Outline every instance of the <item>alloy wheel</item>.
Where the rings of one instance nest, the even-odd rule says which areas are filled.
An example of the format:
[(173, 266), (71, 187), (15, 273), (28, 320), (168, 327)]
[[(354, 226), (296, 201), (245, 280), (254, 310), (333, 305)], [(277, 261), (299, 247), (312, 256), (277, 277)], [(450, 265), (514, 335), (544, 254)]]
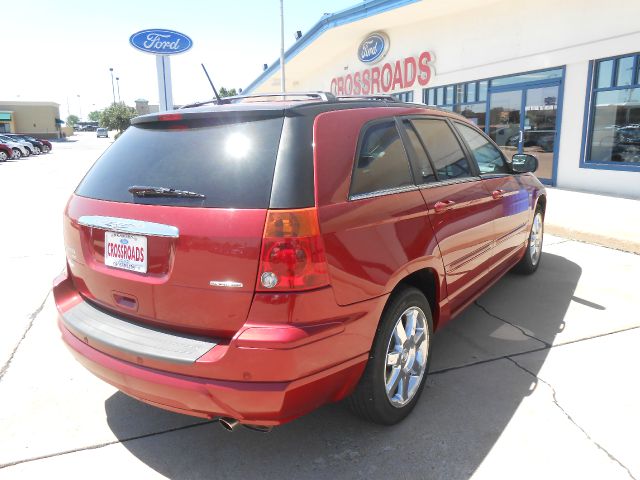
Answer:
[(541, 212), (537, 212), (534, 218), (531, 232), (530, 236), (529, 247), (529, 253), (533, 264), (536, 265), (539, 260), (541, 253), (542, 249), (543, 233), (543, 224)]
[(394, 407), (399, 408), (409, 403), (419, 389), (426, 370), (429, 340), (429, 331), (425, 314), (419, 307), (413, 306), (403, 312), (397, 320), (388, 343), (384, 376), (386, 393), (390, 402)]

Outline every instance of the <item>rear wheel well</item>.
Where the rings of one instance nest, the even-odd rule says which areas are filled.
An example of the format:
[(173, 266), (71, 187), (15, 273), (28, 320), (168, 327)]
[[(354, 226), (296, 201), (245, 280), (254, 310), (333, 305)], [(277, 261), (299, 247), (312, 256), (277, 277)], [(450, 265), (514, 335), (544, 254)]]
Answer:
[(430, 269), (426, 268), (417, 271), (406, 277), (399, 282), (391, 293), (392, 294), (406, 286), (411, 286), (421, 291), (428, 300), (431, 311), (434, 324), (434, 328), (437, 326), (439, 318), (438, 301), (438, 285), (436, 273)]

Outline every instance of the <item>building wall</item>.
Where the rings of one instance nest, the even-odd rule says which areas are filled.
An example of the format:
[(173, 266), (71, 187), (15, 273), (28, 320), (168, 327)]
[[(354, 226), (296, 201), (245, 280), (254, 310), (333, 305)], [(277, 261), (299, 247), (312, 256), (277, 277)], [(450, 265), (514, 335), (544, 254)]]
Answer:
[(59, 135), (59, 129), (56, 123), (56, 119), (59, 118), (59, 105), (52, 102), (0, 102), (0, 110), (9, 111), (13, 112), (14, 129), (13, 133), (23, 133), (48, 138), (57, 138)]
[[(411, 14), (430, 8), (433, 0), (424, 1), (393, 11), (396, 19), (399, 12), (406, 11), (405, 22), (389, 27), (391, 22), (390, 12), (375, 16), (336, 28), (331, 34), (341, 34), (344, 48), (336, 48), (333, 40), (328, 39), (324, 55), (315, 55), (317, 68), (309, 68), (304, 72), (296, 71), (295, 62), (306, 62), (304, 50), (291, 60), (287, 81), (293, 83), (295, 90), (329, 90), (332, 78), (361, 70), (366, 66), (358, 61), (356, 51), (364, 34), (382, 29), (389, 35), (391, 45), (384, 61), (393, 61), (428, 50), (435, 54), (434, 74), (429, 86), (444, 85), (566, 65), (557, 176), (557, 186), (640, 198), (640, 173), (579, 168), (583, 129), (589, 60), (640, 51), (640, 1), (612, 0), (605, 3), (598, 0), (539, 0), (535, 2), (520, 0), (475, 2), (477, 6), (458, 13), (416, 22)], [(422, 101), (422, 91), (415, 82), (414, 101)], [(267, 79), (259, 91), (270, 88), (273, 79)], [(322, 46), (323, 36), (313, 42)]]

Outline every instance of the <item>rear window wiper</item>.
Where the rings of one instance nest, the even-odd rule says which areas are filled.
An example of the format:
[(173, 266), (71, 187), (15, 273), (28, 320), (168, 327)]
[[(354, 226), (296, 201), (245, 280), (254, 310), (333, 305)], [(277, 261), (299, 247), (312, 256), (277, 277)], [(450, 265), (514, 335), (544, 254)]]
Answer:
[(147, 186), (132, 186), (128, 188), (129, 192), (138, 197), (175, 197), (198, 198), (206, 198), (205, 194), (190, 191), (173, 189), (174, 188)]

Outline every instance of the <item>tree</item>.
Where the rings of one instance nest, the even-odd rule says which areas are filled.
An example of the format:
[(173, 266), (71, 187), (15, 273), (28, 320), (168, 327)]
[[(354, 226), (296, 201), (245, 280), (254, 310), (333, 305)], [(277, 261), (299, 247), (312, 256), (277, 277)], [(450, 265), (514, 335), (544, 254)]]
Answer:
[(235, 88), (227, 89), (225, 87), (221, 87), (219, 91), (219, 95), (221, 98), (226, 97), (234, 96), (238, 95), (238, 94)]
[(126, 105), (122, 102), (118, 103), (114, 103), (109, 107), (103, 110), (100, 115), (100, 126), (112, 130), (117, 130), (121, 133), (129, 127), (131, 118), (135, 117), (137, 115), (135, 109)]
[(91, 121), (97, 122), (100, 121), (101, 111), (97, 110), (98, 111), (93, 111), (88, 114), (88, 119)]
[(67, 117), (66, 122), (67, 126), (73, 127), (74, 126), (78, 123), (80, 119), (79, 120), (78, 116), (72, 114)]

